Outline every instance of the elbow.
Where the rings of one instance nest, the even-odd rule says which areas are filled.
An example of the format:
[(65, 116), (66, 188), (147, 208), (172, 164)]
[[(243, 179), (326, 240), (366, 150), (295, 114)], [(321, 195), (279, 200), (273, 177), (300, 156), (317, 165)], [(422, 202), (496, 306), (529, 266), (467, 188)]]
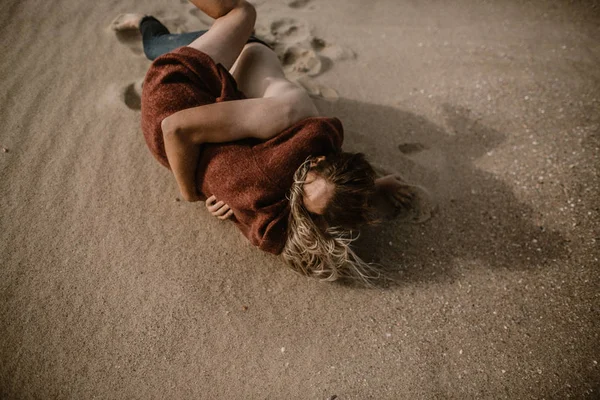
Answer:
[(294, 103), (289, 101), (285, 101), (282, 106), (282, 112), (284, 117), (286, 128), (293, 125), (298, 122), (301, 117), (298, 107), (296, 107)]
[(185, 192), (181, 192), (181, 197), (182, 197), (184, 201), (190, 202), (194, 202), (199, 200), (198, 196), (195, 194)]
[(161, 121), (161, 129), (164, 137), (175, 135), (180, 129), (177, 124), (173, 114), (172, 115), (165, 118)]
[(183, 115), (176, 113), (164, 118), (161, 122), (161, 129), (165, 143), (168, 141), (175, 141), (183, 143), (187, 145), (199, 145), (204, 143), (205, 137), (202, 132), (193, 129), (186, 124), (186, 120)]
[(294, 124), (298, 122), (307, 118), (312, 117), (318, 116), (318, 113), (313, 101), (306, 92), (302, 89), (298, 89), (291, 93), (291, 102), (287, 104), (287, 114), (290, 121), (290, 125)]

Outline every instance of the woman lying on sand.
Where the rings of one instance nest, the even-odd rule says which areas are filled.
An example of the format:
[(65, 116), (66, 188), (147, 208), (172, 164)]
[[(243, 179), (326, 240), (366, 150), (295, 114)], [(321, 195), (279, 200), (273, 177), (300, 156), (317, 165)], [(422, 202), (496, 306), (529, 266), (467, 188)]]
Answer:
[(375, 271), (355, 254), (349, 246), (353, 239), (352, 231), (374, 220), (372, 200), (377, 193), (391, 197), (400, 207), (410, 202), (412, 191), (396, 174), (378, 178), (363, 154), (342, 152), (343, 129), (339, 119), (320, 117), (311, 99), (304, 90), (286, 79), (276, 54), (265, 44), (251, 36), (256, 16), (255, 7), (243, 0), (191, 0), (197, 7), (216, 21), (208, 31), (172, 35), (156, 18), (135, 14), (126, 14), (116, 19), (113, 27), (117, 30), (140, 28), (147, 57), (154, 60), (145, 78), (142, 96), (142, 129), (149, 148), (158, 161), (173, 172), (183, 198), (188, 201), (206, 200), (207, 210), (221, 219), (231, 219), (254, 245), (265, 251), (282, 255), (287, 263), (297, 272), (324, 280), (335, 280), (341, 277), (369, 279), (376, 275)]

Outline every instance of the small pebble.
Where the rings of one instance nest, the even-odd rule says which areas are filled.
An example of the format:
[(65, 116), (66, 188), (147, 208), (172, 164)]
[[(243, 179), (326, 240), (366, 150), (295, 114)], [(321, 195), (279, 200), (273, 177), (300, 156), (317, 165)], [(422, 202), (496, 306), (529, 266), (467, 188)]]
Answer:
[(4, 147), (3, 147), (2, 148), (2, 152), (6, 153), (10, 151), (6, 148)]

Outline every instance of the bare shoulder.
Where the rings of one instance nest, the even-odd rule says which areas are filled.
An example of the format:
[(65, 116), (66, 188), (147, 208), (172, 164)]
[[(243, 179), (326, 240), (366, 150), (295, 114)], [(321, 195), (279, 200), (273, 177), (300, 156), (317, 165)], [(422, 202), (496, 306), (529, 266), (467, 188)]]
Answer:
[(319, 116), (318, 110), (306, 90), (300, 86), (284, 78), (268, 78), (268, 87), (265, 93), (264, 97), (276, 97), (281, 99), (288, 103), (292, 111), (292, 124), (306, 118)]

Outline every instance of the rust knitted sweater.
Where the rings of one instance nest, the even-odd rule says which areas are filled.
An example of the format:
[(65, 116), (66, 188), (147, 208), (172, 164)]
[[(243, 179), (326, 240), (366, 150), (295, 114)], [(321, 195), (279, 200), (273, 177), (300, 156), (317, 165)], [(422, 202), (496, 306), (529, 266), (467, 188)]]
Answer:
[[(280, 254), (287, 239), (286, 231), (289, 212), (289, 204), (286, 196), (292, 184), (294, 171), (310, 156), (320, 156), (340, 151), (343, 139), (343, 127), (337, 118), (306, 118), (269, 140), (246, 139), (234, 142), (202, 145), (196, 176), (197, 187), (204, 200), (212, 195), (230, 206), (234, 213), (233, 221), (252, 244), (267, 252)], [(181, 47), (156, 59), (151, 66), (145, 78), (142, 97), (142, 128), (146, 142), (152, 153), (161, 164), (169, 169), (169, 164), (166, 156), (161, 128), (161, 120), (180, 110), (218, 102), (247, 98), (237, 87), (235, 80), (223, 66), (214, 62), (208, 55), (189, 47)]]

